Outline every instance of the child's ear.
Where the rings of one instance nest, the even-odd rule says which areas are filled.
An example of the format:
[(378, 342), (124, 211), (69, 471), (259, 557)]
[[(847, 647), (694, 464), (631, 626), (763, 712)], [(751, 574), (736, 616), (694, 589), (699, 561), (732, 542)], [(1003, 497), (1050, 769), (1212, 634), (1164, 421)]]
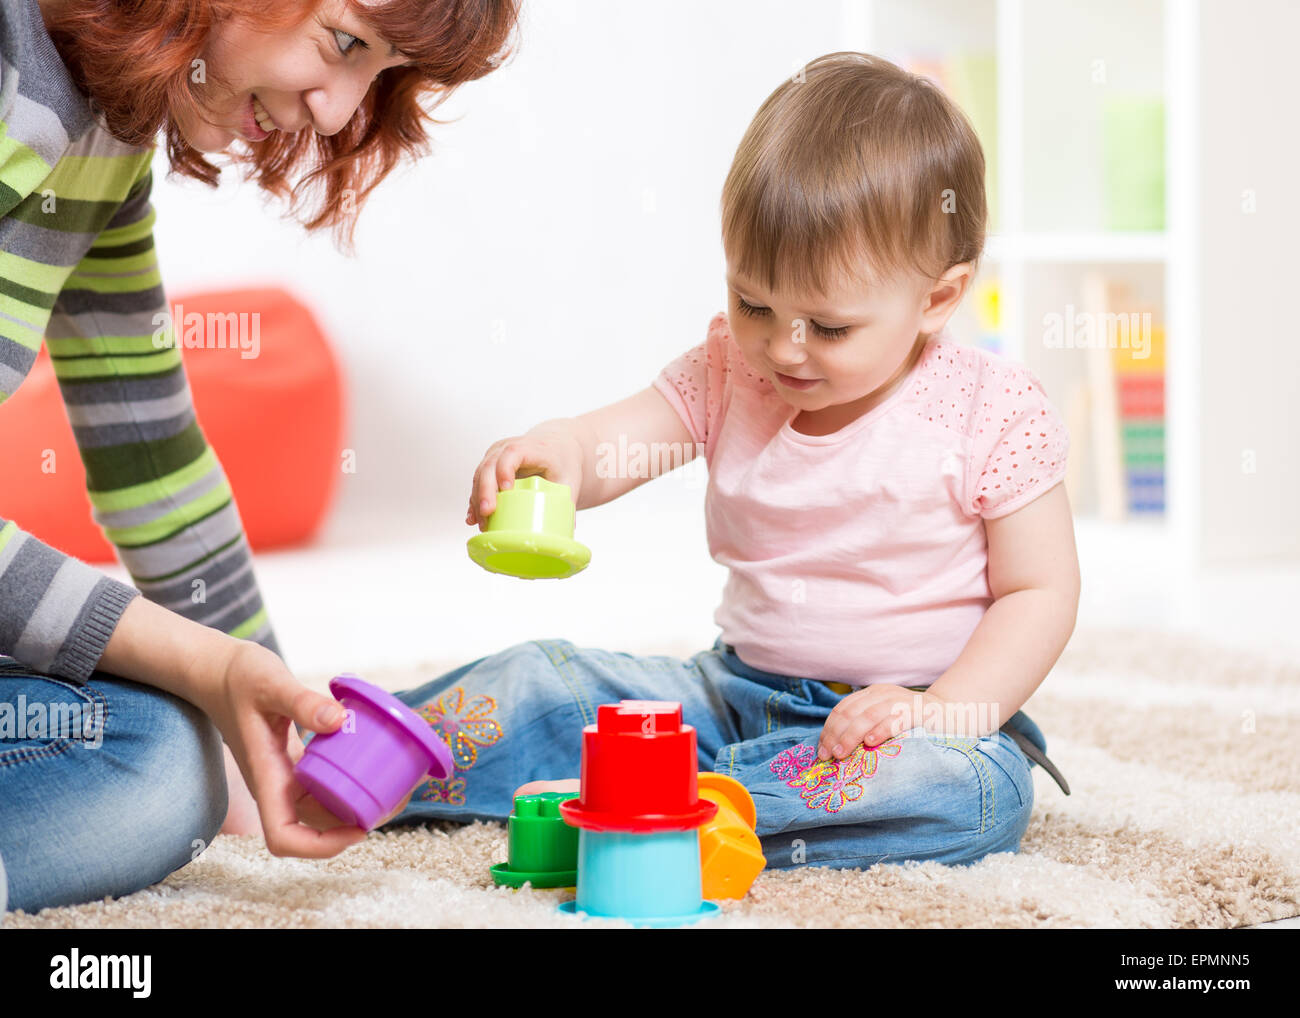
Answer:
[(966, 293), (973, 278), (973, 262), (963, 262), (950, 267), (939, 279), (930, 284), (923, 295), (921, 332), (927, 334), (937, 333), (944, 327)]

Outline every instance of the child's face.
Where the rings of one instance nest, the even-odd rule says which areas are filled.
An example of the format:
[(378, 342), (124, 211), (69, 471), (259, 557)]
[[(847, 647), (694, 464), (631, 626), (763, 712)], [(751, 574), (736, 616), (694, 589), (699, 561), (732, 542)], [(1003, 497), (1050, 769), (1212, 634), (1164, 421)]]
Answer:
[(954, 266), (938, 284), (917, 274), (894, 279), (887, 286), (871, 288), (854, 279), (839, 277), (824, 297), (768, 291), (732, 270), (729, 262), (727, 278), (731, 332), (751, 368), (770, 380), (782, 399), (808, 416), (824, 416), (844, 423), (873, 406), (906, 371), (920, 335), (939, 331), (957, 305), (969, 276), (969, 266)]

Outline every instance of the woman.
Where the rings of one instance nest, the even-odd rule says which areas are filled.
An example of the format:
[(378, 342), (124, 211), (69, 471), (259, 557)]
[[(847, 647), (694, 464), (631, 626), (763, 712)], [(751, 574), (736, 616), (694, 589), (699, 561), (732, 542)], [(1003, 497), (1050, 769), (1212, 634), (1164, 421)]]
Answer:
[(453, 89), (498, 67), (515, 28), (519, 0), (297, 0), (264, 7), (249, 0), (4, 0), (0, 20), (0, 403), (14, 392), (46, 339), (83, 460), (94, 513), (137, 586), (122, 584), (0, 519), (0, 906), (31, 910), (129, 893), (158, 881), (202, 852), (227, 816), (222, 740), (255, 798), (268, 849), (276, 855), (328, 858), (361, 839), (365, 832), (333, 821), (292, 782), (292, 758), (301, 748), (290, 722), (320, 733), (336, 730), (343, 718), (338, 703), (297, 683), (280, 658), (230, 487), (198, 427), (178, 350), (153, 345), (154, 315), (168, 309), (152, 244), (151, 167), (154, 138), (164, 130), (171, 170), (215, 184), (220, 171), (203, 154), (224, 152), (265, 190), (287, 199), (308, 230), (330, 228), (347, 248), (365, 197), (403, 159), (428, 152), (422, 121)]

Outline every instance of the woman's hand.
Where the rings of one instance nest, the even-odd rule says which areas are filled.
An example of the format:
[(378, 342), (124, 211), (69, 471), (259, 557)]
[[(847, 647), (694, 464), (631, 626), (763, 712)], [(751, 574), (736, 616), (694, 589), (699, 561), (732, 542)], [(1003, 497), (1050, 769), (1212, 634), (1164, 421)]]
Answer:
[(273, 855), (323, 858), (332, 856), (366, 837), (362, 828), (343, 824), (306, 793), (293, 776), (293, 763), (302, 748), (290, 722), (324, 735), (339, 728), (346, 714), (339, 703), (298, 683), (277, 654), (251, 641), (231, 640), (224, 655), (212, 663), (209, 676), (195, 685), (192, 701), (211, 718), (225, 739), (257, 804), (266, 846)]
[[(295, 800), (295, 806), (298, 817), (302, 822), (322, 832), (345, 824), (333, 814), (308, 793), (304, 791)], [(288, 725), (289, 744), (288, 751), (291, 760), (295, 766), (305, 752), (305, 747), (294, 725)], [(382, 826), (406, 808), (414, 794), (414, 787), (396, 807), (383, 817), (375, 826)]]
[(873, 749), (889, 739), (918, 726), (937, 732), (943, 730), (945, 717), (945, 700), (927, 691), (915, 691), (889, 684), (872, 684), (858, 691), (845, 695), (832, 711), (824, 724), (818, 747), (818, 760), (843, 759), (849, 755), (861, 744)]
[(475, 471), (467, 514), (466, 523), (486, 530), (486, 519), (496, 510), (497, 491), (509, 489), (517, 477), (541, 474), (548, 480), (568, 485), (575, 505), (580, 504), (584, 470), (584, 449), (575, 432), (560, 421), (540, 425), (524, 435), (500, 440), (488, 449)]

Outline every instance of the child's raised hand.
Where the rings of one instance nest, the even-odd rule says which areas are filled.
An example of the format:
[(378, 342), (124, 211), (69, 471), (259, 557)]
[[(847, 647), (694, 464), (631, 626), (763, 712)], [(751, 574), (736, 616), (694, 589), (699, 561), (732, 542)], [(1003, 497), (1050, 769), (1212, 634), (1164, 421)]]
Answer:
[(541, 474), (548, 480), (568, 485), (576, 506), (582, 487), (584, 457), (582, 447), (575, 435), (561, 427), (540, 426), (526, 434), (500, 440), (489, 448), (475, 471), (466, 522), (485, 530), (487, 518), (496, 510), (497, 491), (509, 489), (517, 477)]
[(824, 724), (818, 747), (818, 760), (843, 759), (849, 755), (862, 743), (873, 749), (891, 738), (918, 726), (941, 731), (944, 699), (927, 691), (916, 691), (890, 684), (872, 684), (858, 691), (845, 695), (832, 711)]

